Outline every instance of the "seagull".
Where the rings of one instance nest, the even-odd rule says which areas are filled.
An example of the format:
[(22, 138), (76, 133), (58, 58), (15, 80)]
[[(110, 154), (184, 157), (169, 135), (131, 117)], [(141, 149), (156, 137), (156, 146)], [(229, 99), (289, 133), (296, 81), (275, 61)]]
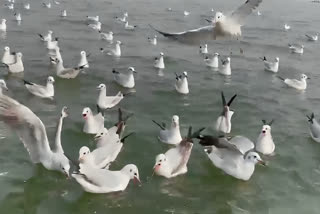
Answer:
[(99, 94), (97, 101), (97, 105), (98, 105), (100, 109), (109, 109), (115, 107), (124, 97), (124, 96), (120, 90), (115, 96), (107, 96), (106, 93), (106, 86), (105, 84), (101, 84), (96, 88), (100, 91)]
[(147, 38), (149, 43), (153, 45), (157, 45), (157, 35), (153, 36), (155, 37), (149, 37)]
[(24, 5), (24, 9), (29, 10), (30, 8), (30, 3), (25, 3)]
[(314, 113), (313, 113), (309, 116), (307, 115), (308, 120), (309, 124), (310, 134), (312, 139), (317, 142), (320, 143), (320, 125), (316, 119), (315, 118)]
[(61, 134), (63, 122), (64, 118), (68, 117), (68, 109), (65, 105), (62, 109), (60, 117), (58, 123), (56, 132), (55, 143), (55, 152), (58, 152), (63, 154), (64, 152), (61, 142)]
[(34, 95), (42, 98), (46, 98), (53, 99), (54, 95), (54, 83), (55, 81), (53, 77), (51, 76), (50, 75), (47, 79), (47, 83), (46, 86), (39, 85), (28, 81), (24, 80), (24, 84), (27, 89), (30, 93)]
[(260, 16), (263, 14), (259, 11), (257, 11), (257, 15)]
[(183, 12), (184, 16), (186, 16), (190, 15), (190, 12), (189, 11), (185, 11)]
[(50, 149), (49, 143), (44, 125), (40, 119), (27, 107), (21, 104), (15, 100), (2, 94), (0, 97), (0, 119), (3, 121), (15, 131), (26, 148), (33, 163), (41, 163), (46, 169), (51, 170), (56, 170), (61, 172), (67, 176), (69, 176), (70, 165), (67, 157), (65, 156), (63, 151)]
[(7, 27), (6, 23), (6, 19), (1, 19), (0, 27), (0, 31), (6, 31)]
[(320, 34), (317, 33), (313, 35), (310, 35), (306, 34), (305, 36), (307, 37), (308, 41), (318, 41), (318, 35)]
[(294, 79), (287, 79), (287, 78), (285, 79), (279, 76), (277, 77), (280, 79), (288, 86), (292, 88), (294, 88), (298, 90), (305, 90), (307, 87), (307, 79), (310, 79), (307, 75), (303, 74), (300, 75), (300, 80)]
[(99, 16), (87, 16), (87, 20), (90, 21), (99, 22)]
[(98, 114), (94, 115), (90, 108), (89, 107), (85, 107), (82, 112), (82, 116), (85, 122), (84, 123), (83, 132), (89, 134), (96, 134), (101, 132), (104, 128), (104, 116), (102, 111), (101, 113), (99, 106), (98, 109)]
[(4, 48), (4, 52), (1, 62), (4, 64), (14, 64), (16, 60), (16, 58), (15, 53), (11, 53), (10, 50), (11, 49), (7, 46), (5, 47)]
[(107, 50), (102, 49), (104, 48), (99, 49), (102, 51), (100, 52), (107, 52), (107, 55), (111, 55), (116, 57), (120, 57), (121, 55), (121, 49), (120, 47), (121, 43), (120, 41), (116, 41), (115, 47), (111, 49)]
[(176, 78), (175, 87), (176, 91), (181, 94), (187, 94), (189, 93), (188, 80), (188, 75), (186, 71), (185, 71), (180, 75), (176, 74)]
[(120, 22), (126, 23), (128, 17), (128, 13), (126, 11), (123, 15), (123, 17), (115, 17), (116, 20)]
[(231, 131), (231, 125), (232, 127), (231, 121), (234, 111), (231, 110), (230, 107), (235, 98), (236, 98), (237, 94), (236, 94), (230, 99), (228, 103), (227, 103), (223, 92), (221, 92), (222, 103), (223, 105), (223, 110), (221, 114), (217, 119), (215, 127), (216, 131), (221, 132), (225, 134), (229, 134)]
[(16, 21), (20, 22), (21, 20), (22, 22), (22, 18), (20, 13), (14, 13), (14, 14)]
[(55, 49), (55, 55), (50, 57), (50, 61), (52, 65), (53, 64), (56, 65), (58, 60), (60, 62), (61, 62), (63, 66), (63, 60), (60, 52), (60, 48), (57, 46)]
[(52, 41), (52, 37), (53, 31), (49, 30), (47, 34), (47, 35), (38, 34), (41, 40), (46, 42), (51, 41)]
[(292, 53), (301, 54), (303, 54), (304, 50), (304, 45), (290, 44), (288, 44), (289, 48), (290, 49)]
[(200, 45), (199, 53), (202, 54), (208, 54), (208, 48), (207, 44), (202, 45), (204, 46)]
[(49, 2), (47, 3), (43, 3), (43, 6), (47, 8), (51, 8), (51, 3)]
[(80, 62), (78, 63), (78, 67), (80, 67), (89, 68), (89, 64), (87, 58), (88, 54), (87, 56), (86, 51), (81, 51), (80, 54)]
[(3, 79), (0, 79), (0, 96), (3, 95), (3, 90), (4, 88), (7, 92), (8, 90), (6, 83)]
[(56, 1), (53, 2), (57, 5), (60, 5), (60, 2)]
[(190, 41), (195, 42), (212, 39), (216, 39), (220, 37), (237, 37), (241, 36), (241, 26), (243, 26), (247, 17), (251, 14), (253, 10), (257, 8), (262, 1), (263, 0), (246, 0), (246, 2), (242, 5), (230, 15), (226, 16), (221, 12), (216, 12), (213, 21), (210, 20), (211, 25), (198, 28), (182, 32), (172, 33), (163, 32), (158, 30), (151, 26), (155, 30), (159, 33), (166, 37), (177, 39), (181, 41)]
[(89, 166), (83, 167), (79, 170), (79, 173), (73, 173), (72, 175), (76, 180), (82, 187), (86, 192), (95, 193), (108, 193), (113, 192), (124, 191), (128, 184), (131, 179), (140, 183), (139, 174), (137, 166), (133, 164), (129, 164), (125, 166), (119, 171), (112, 171), (103, 169), (99, 169), (95, 168)]
[(47, 41), (47, 49), (49, 50), (53, 50), (57, 48), (58, 46), (58, 39), (56, 36), (55, 40), (51, 41)]
[(82, 69), (84, 69), (84, 67), (83, 66), (79, 67), (71, 68), (66, 68), (62, 65), (64, 64), (56, 58), (55, 60), (56, 62), (56, 75), (61, 78), (68, 79), (72, 79), (76, 78)]
[(121, 73), (117, 71), (114, 68), (112, 71), (115, 82), (116, 82), (123, 87), (128, 88), (134, 88), (135, 84), (134, 75), (134, 73), (137, 73), (133, 67), (129, 67), (128, 69), (128, 73), (127, 74)]
[(101, 31), (101, 24), (102, 26), (101, 22), (97, 22), (95, 23), (89, 24), (88, 27), (89, 27), (96, 31)]
[(19, 73), (24, 71), (24, 67), (22, 59), (22, 53), (18, 52), (17, 54), (16, 52), (16, 58), (15, 63), (11, 64), (7, 64), (9, 71), (9, 73)]
[(14, 4), (12, 3), (4, 6), (7, 6), (9, 10), (14, 10)]
[(154, 60), (154, 67), (160, 69), (164, 69), (165, 67), (164, 59), (164, 55), (161, 51), (160, 53), (160, 57), (158, 58), (157, 56)]
[(102, 33), (104, 32), (99, 31), (100, 37), (102, 40), (106, 40), (110, 42), (114, 41), (113, 40), (113, 32), (111, 31), (107, 33)]
[(206, 56), (204, 60), (206, 65), (207, 66), (213, 68), (218, 68), (219, 66), (219, 56), (221, 56), (217, 53), (215, 53), (212, 57)]
[(262, 120), (263, 124), (263, 126), (260, 134), (255, 145), (255, 150), (258, 152), (263, 154), (264, 155), (269, 155), (273, 154), (275, 149), (275, 145), (271, 134), (271, 126), (273, 122), (273, 120), (272, 120), (268, 123), (264, 120)]
[(289, 25), (285, 23), (284, 25), (284, 29), (287, 31), (291, 29), (291, 25), (290, 27)]
[(124, 26), (126, 30), (133, 30), (138, 26), (136, 25), (129, 25), (128, 21), (126, 21), (125, 24), (125, 26)]
[(62, 10), (61, 13), (61, 17), (67, 17), (67, 11), (66, 10)]
[(270, 71), (276, 73), (278, 72), (279, 66), (279, 57), (277, 57), (276, 56), (275, 61), (268, 61), (265, 56), (262, 58), (261, 59), (263, 60), (264, 64), (265, 70)]
[(231, 75), (231, 61), (230, 57), (228, 57), (224, 60), (221, 60), (222, 63), (221, 68), (218, 72), (223, 75), (224, 75), (228, 76)]
[(172, 118), (171, 127), (167, 129), (166, 128), (166, 124), (164, 123), (161, 124), (153, 120), (152, 121), (161, 128), (159, 135), (159, 137), (158, 137), (161, 142), (169, 144), (176, 145), (180, 143), (182, 139), (180, 132), (179, 117), (176, 115), (175, 114)]
[(205, 128), (203, 128), (194, 133), (192, 133), (192, 129), (193, 128), (189, 127), (188, 136), (182, 140), (181, 141), (176, 147), (170, 149), (164, 154), (160, 154), (156, 156), (155, 164), (153, 168), (155, 174), (168, 178), (176, 177), (176, 176), (187, 173), (188, 169), (187, 170), (187, 165), (190, 157), (193, 145), (193, 140), (191, 139), (200, 134), (199, 133)]

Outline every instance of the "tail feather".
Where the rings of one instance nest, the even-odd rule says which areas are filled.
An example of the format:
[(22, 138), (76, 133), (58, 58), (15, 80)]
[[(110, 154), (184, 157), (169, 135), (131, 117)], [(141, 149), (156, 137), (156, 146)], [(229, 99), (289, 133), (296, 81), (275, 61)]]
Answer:
[(152, 122), (159, 126), (162, 130), (165, 130), (165, 127), (159, 123), (154, 120), (152, 120)]

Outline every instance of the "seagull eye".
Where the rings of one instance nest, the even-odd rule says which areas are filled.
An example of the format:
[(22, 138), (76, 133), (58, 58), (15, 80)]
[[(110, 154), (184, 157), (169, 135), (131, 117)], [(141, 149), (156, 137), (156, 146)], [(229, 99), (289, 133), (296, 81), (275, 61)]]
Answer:
[(134, 173), (135, 176), (137, 176), (137, 173)]
[(64, 166), (63, 168), (62, 166), (62, 170), (65, 170)]
[(85, 152), (82, 154), (85, 155), (87, 153)]
[(159, 160), (159, 162), (162, 162), (162, 160)]
[(166, 161), (166, 159), (163, 160)]
[(130, 172), (132, 172), (132, 169), (130, 169)]
[(257, 156), (252, 156), (255, 158), (257, 158)]

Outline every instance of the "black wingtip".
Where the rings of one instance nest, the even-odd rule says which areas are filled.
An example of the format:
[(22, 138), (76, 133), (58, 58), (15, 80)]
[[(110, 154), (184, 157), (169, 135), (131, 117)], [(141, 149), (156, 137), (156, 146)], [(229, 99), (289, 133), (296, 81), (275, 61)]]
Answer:
[(237, 94), (236, 94), (229, 100), (230, 101), (226, 104), (230, 107), (232, 103), (237, 96)]
[(280, 80), (285, 81), (285, 79), (283, 77), (279, 76), (277, 76)]
[(221, 91), (221, 96), (223, 107), (226, 106), (226, 102), (225, 97), (223, 91)]
[(308, 117), (308, 122), (312, 123), (313, 125), (314, 113), (313, 114), (312, 112), (310, 116), (306, 115), (307, 119)]
[(135, 134), (135, 132), (132, 132), (130, 133), (121, 139), (121, 142), (124, 143), (125, 143), (125, 140), (130, 136)]
[(24, 85), (34, 85), (34, 84), (28, 81), (24, 80), (23, 79)]
[(151, 121), (154, 123), (158, 126), (163, 130), (165, 130), (165, 127), (163, 126), (159, 123), (154, 120)]

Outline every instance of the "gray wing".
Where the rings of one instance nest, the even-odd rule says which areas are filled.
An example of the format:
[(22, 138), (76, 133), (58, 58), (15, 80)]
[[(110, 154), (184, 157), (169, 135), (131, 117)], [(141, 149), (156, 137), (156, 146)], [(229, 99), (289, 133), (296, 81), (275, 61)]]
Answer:
[(244, 154), (250, 150), (254, 149), (254, 143), (249, 139), (243, 136), (236, 136), (229, 140), (229, 143), (235, 145), (239, 151), (243, 154)]
[(253, 11), (253, 10), (257, 8), (262, 1), (263, 0), (245, 0), (247, 1), (236, 10), (232, 13), (231, 18), (236, 21), (236, 22), (240, 24), (244, 24), (245, 18), (250, 15)]
[(27, 150), (33, 163), (39, 163), (41, 156), (45, 157), (51, 152), (46, 132), (45, 127), (40, 119), (28, 108), (9, 97), (2, 95), (0, 98), (0, 119), (13, 129), (17, 134)]
[(193, 145), (193, 143), (187, 140), (184, 140), (179, 144), (178, 149), (179, 153), (181, 157), (180, 162), (173, 170), (171, 174), (174, 174), (181, 170), (181, 168), (185, 166), (187, 164), (190, 157)]

